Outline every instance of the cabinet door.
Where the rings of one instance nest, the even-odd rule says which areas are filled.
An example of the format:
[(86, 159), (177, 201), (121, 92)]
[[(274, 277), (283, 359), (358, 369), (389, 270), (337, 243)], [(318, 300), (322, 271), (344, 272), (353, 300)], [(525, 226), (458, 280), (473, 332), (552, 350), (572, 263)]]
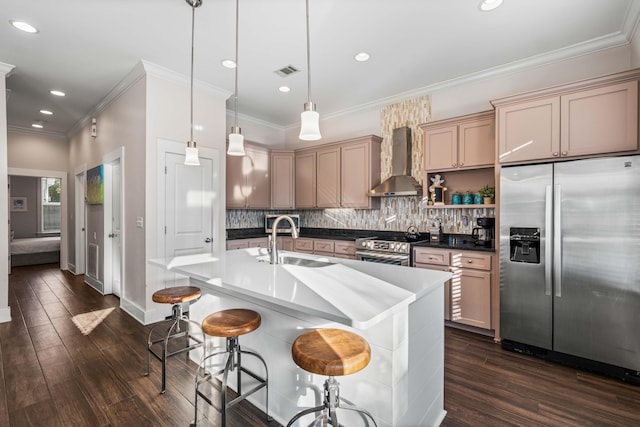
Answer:
[(457, 322), (481, 328), (487, 329), (491, 329), (491, 287), (490, 289), (491, 276), (491, 272), (468, 269), (455, 269), (451, 292), (451, 320)]
[(271, 209), (292, 209), (295, 207), (294, 202), (295, 198), (294, 185), (294, 153), (271, 153)]
[(245, 156), (226, 156), (226, 208), (245, 208), (249, 189), (247, 186), (247, 179), (245, 163), (246, 161)]
[(317, 191), (316, 198), (317, 207), (328, 208), (333, 208), (340, 207), (340, 147), (333, 147), (331, 148), (317, 151), (316, 165), (317, 181)]
[(566, 95), (561, 97), (561, 120), (562, 124), (561, 145), (561, 156), (577, 156), (605, 153), (638, 150), (638, 81), (632, 81), (593, 89)]
[[(452, 282), (453, 281), (449, 280), (444, 283), (444, 320), (451, 320), (451, 292)], [(432, 264), (428, 264), (418, 263), (414, 262), (414, 267), (439, 271), (450, 271), (449, 267), (447, 266)]]
[(309, 253), (313, 253), (313, 249), (314, 241), (312, 238), (296, 238), (298, 239), (293, 239), (293, 245), (294, 251), (298, 252)]
[(462, 168), (488, 166), (493, 166), (495, 159), (495, 125), (493, 119), (487, 119), (468, 123), (464, 123), (459, 126), (458, 155), (458, 167)]
[(559, 157), (560, 153), (560, 98), (556, 96), (517, 104), (504, 106), (497, 109), (498, 130), (499, 162), (514, 162)]
[(276, 240), (277, 248), (279, 250), (289, 251), (293, 251), (293, 239), (290, 237), (279, 236)]
[(353, 144), (342, 147), (341, 152), (341, 206), (347, 208), (370, 208), (370, 198), (367, 193), (371, 189), (370, 152), (370, 144), (366, 142)]
[(424, 130), (424, 164), (426, 170), (440, 171), (441, 170), (454, 169), (458, 167), (458, 125), (450, 126)]
[(356, 249), (355, 242), (351, 241), (335, 241), (334, 248), (334, 255), (337, 257), (343, 257), (348, 258), (355, 259), (355, 255)]
[(269, 169), (270, 159), (269, 151), (255, 150), (245, 148), (246, 156), (250, 162), (249, 171), (249, 178), (250, 190), (247, 199), (247, 207), (269, 209), (271, 201), (271, 185)]
[(300, 154), (296, 153), (295, 158), (295, 204), (296, 208), (312, 208), (316, 207), (316, 152), (305, 152)]
[(226, 242), (226, 249), (228, 250), (245, 249), (249, 247), (248, 240), (249, 239), (241, 239), (239, 240), (230, 240)]
[(313, 246), (315, 254), (322, 254), (326, 255), (333, 256), (334, 252), (334, 241), (325, 239), (314, 239), (314, 243)]

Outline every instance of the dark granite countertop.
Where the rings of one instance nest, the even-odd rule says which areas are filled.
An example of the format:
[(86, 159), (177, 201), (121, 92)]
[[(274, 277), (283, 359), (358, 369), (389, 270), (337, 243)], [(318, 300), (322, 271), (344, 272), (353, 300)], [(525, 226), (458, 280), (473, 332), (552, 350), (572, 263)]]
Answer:
[[(392, 231), (368, 230), (335, 229), (319, 228), (306, 228), (302, 227), (300, 231), (300, 237), (337, 240), (353, 241), (359, 238), (376, 237), (380, 239), (404, 237), (405, 233)], [(474, 239), (469, 235), (455, 234), (444, 234), (443, 240), (439, 242), (433, 242), (429, 241), (429, 234), (425, 233), (420, 235), (423, 240), (413, 245), (420, 247), (429, 247), (447, 249), (455, 249), (486, 252), (495, 252), (495, 248), (476, 245)], [(232, 240), (263, 237), (267, 236), (263, 228), (250, 228), (248, 229), (227, 229), (227, 240)]]

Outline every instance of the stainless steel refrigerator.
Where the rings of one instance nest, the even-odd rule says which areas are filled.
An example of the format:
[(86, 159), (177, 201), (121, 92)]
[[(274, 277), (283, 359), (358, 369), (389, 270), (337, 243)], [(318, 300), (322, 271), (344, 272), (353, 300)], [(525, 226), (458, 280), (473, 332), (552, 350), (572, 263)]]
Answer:
[(640, 370), (640, 156), (628, 156), (511, 167), (502, 167), (500, 183), (500, 326), (502, 339), (635, 371), (636, 376)]

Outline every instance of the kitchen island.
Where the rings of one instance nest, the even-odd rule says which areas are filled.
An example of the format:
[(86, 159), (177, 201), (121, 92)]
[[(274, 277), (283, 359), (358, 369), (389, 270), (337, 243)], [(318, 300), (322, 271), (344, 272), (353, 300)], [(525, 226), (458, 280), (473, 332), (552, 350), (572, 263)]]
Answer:
[[(178, 277), (183, 277), (202, 289), (203, 297), (190, 307), (190, 316), (197, 321), (218, 310), (242, 307), (256, 310), (262, 315), (262, 325), (258, 330), (241, 338), (242, 345), (259, 351), (269, 366), (270, 386), (269, 413), (283, 425), (300, 409), (321, 404), (324, 378), (301, 370), (291, 360), (291, 343), (305, 330), (322, 327), (338, 327), (358, 333), (368, 341), (372, 350), (371, 363), (357, 374), (337, 378), (341, 385), (341, 396), (370, 411), (380, 426), (438, 426), (446, 414), (443, 405), (444, 367), (443, 283), (451, 277), (450, 273), (280, 251), (284, 263), (271, 265), (266, 249), (251, 248), (224, 252), (220, 257), (204, 254), (150, 261), (178, 275), (175, 285), (185, 284)], [(341, 411), (341, 422), (347, 425), (360, 425), (362, 421), (349, 411)], [(264, 393), (258, 393), (249, 399), (259, 408), (265, 409)], [(192, 360), (199, 361), (199, 355), (193, 351)], [(248, 366), (260, 373), (258, 364)]]

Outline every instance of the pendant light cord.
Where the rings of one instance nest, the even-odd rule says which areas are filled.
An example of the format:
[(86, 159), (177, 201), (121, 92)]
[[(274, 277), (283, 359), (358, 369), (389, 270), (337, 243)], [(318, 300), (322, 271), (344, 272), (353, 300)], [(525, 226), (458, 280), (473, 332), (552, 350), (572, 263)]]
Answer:
[(235, 106), (235, 130), (237, 133), (238, 123), (238, 50), (239, 40), (238, 42), (239, 12), (239, 0), (236, 0), (236, 18), (235, 41), (235, 92), (234, 96)]
[(309, 0), (306, 0), (306, 21), (307, 55), (307, 61), (308, 83), (308, 101), (311, 105), (311, 79), (310, 56), (310, 47), (309, 24)]
[(193, 141), (195, 147), (195, 143), (193, 140), (193, 96), (194, 66), (194, 60), (195, 20), (195, 8), (199, 5), (196, 0), (192, 0), (191, 4), (192, 6), (192, 17), (191, 40), (191, 59), (190, 82), (190, 136), (189, 147)]

